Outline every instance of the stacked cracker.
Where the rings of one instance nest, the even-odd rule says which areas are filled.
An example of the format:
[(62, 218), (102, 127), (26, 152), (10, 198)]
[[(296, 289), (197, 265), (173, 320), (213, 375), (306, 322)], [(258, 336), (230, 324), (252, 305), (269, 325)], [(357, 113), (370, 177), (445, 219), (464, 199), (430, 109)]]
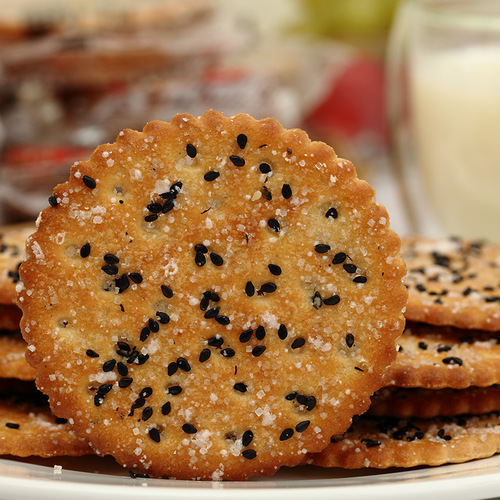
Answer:
[(77, 438), (71, 433), (65, 420), (55, 417), (52, 413), (45, 397), (37, 391), (34, 382), (36, 372), (25, 360), (26, 343), (19, 332), (21, 312), (16, 303), (16, 286), (19, 281), (19, 268), (25, 256), (25, 243), (27, 238), (35, 229), (33, 222), (8, 226), (0, 228), (0, 454), (10, 454), (23, 457), (35, 455), (45, 457), (64, 455), (81, 455), (92, 453), (86, 441)]
[(497, 385), (500, 379), (500, 246), (492, 244), (455, 239), (408, 238), (403, 240), (402, 253), (408, 267), (406, 282), (409, 289), (409, 300), (405, 314), (408, 322), (400, 341), (400, 351), (386, 378), (387, 387), (375, 394), (370, 411), (358, 419), (345, 435), (334, 437), (329, 448), (311, 459), (311, 463), (323, 466), (336, 466), (350, 468), (373, 467), (407, 467), (465, 461), (494, 455), (500, 448), (500, 391)]

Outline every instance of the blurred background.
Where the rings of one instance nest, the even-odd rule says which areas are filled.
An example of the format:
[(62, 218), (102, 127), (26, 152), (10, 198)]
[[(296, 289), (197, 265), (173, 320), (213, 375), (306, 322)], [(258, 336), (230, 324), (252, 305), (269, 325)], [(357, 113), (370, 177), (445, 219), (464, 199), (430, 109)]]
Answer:
[(395, 229), (405, 224), (397, 205), (389, 163), (389, 139), (385, 108), (385, 53), (387, 38), (398, 0), (134, 0), (0, 0), (0, 223), (32, 220), (45, 205), (54, 185), (67, 179), (71, 163), (88, 157), (97, 144), (113, 141), (122, 128), (142, 129), (146, 122), (156, 119), (168, 121), (179, 111), (199, 115), (211, 107), (229, 115), (244, 111), (258, 118), (275, 117), (287, 128), (302, 127), (313, 139), (328, 142), (339, 155), (355, 162), (359, 176), (375, 184), (379, 200), (387, 205)]

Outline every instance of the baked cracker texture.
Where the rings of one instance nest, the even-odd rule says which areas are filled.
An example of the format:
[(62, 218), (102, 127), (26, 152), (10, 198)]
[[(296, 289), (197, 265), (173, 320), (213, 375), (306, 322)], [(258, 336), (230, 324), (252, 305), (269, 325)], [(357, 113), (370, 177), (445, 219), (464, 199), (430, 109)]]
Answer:
[(497, 384), (490, 387), (471, 387), (464, 389), (443, 389), (435, 390), (431, 389), (386, 387), (376, 392), (372, 398), (372, 403), (368, 412), (370, 416), (405, 418), (433, 418), (439, 416), (454, 416), (468, 414), (479, 415), (492, 412), (500, 412), (500, 388)]
[(404, 331), (398, 342), (400, 346), (400, 350), (393, 365), (387, 370), (385, 382), (386, 386), (409, 387), (416, 387), (430, 389), (438, 389), (447, 388), (462, 389), (472, 386), (485, 387), (500, 383), (500, 334), (492, 332), (438, 326), (408, 322)]
[(78, 438), (72, 433), (70, 427), (66, 421), (57, 418), (52, 414), (48, 405), (35, 396), (30, 398), (27, 394), (22, 396), (0, 397), (0, 455), (11, 455), (20, 457), (37, 456), (43, 457), (66, 456), (79, 456), (92, 454), (92, 450), (84, 439)]
[(411, 321), (418, 321), (436, 325), (443, 325), (492, 331), (500, 331), (500, 244), (455, 238), (439, 238), (409, 237), (402, 240), (402, 255), (408, 265), (408, 273), (405, 282), (409, 288), (409, 296), (405, 317)]
[(371, 468), (387, 468), (394, 467), (405, 468), (425, 465), (434, 466), (449, 463), (460, 463), (491, 456), (500, 451), (500, 417), (497, 412), (480, 416), (460, 416), (452, 418), (438, 417), (426, 420), (420, 419), (380, 419), (361, 417), (345, 435), (332, 438), (332, 442), (326, 450), (308, 458), (308, 463), (324, 467), (340, 467), (348, 469)]
[(29, 381), (35, 379), (36, 371), (26, 360), (25, 354), (27, 345), (25, 341), (18, 330), (17, 332), (5, 331), (0, 331), (0, 379), (10, 378)]
[(35, 229), (35, 223), (23, 223), (8, 225), (0, 227), (0, 304), (5, 304), (12, 305), (16, 303), (16, 286), (19, 280), (19, 267), (24, 259), (25, 255), (25, 243), (27, 238)]
[(373, 188), (357, 178), (353, 164), (337, 157), (328, 145), (312, 141), (300, 130), (284, 130), (275, 119), (257, 121), (244, 113), (228, 118), (213, 110), (198, 118), (182, 113), (169, 122), (151, 122), (141, 131), (124, 130), (113, 144), (98, 146), (90, 160), (73, 165), (69, 181), (55, 188), (50, 206), (42, 212), (37, 232), (28, 240), (26, 262), (22, 265), (19, 304), (23, 310), (22, 331), (28, 344), (27, 359), (37, 370), (37, 386), (49, 396), (53, 413), (72, 420), (76, 435), (87, 438), (98, 455), (112, 454), (121, 465), (157, 476), (185, 479), (239, 480), (273, 474), (282, 465), (293, 466), (303, 461), (305, 454), (326, 448), (331, 435), (347, 430), (353, 416), (368, 409), (370, 395), (382, 385), (383, 374), (396, 355), (396, 341), (404, 326), (403, 310), (407, 293), (402, 281), (407, 269), (399, 256), (400, 240), (390, 228), (386, 210), (375, 201)]

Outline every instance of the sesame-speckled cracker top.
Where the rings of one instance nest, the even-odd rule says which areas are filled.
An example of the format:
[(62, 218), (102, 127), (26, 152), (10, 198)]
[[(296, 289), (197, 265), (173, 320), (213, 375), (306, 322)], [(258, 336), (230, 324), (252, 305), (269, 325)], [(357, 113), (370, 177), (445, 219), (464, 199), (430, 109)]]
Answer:
[(409, 289), (408, 303), (405, 315), (408, 320), (425, 322), (429, 324), (495, 331), (500, 331), (500, 245), (495, 243), (454, 238), (431, 238), (415, 236), (402, 239), (402, 255), (408, 265), (408, 274), (404, 281)]
[(301, 130), (285, 130), (273, 119), (258, 121), (243, 113), (230, 118), (211, 110), (198, 119), (183, 113), (169, 123), (151, 122), (140, 132), (125, 129), (114, 144), (99, 146), (89, 160), (73, 165), (69, 182), (56, 187), (34, 236), (28, 240), (26, 262), (22, 265), (19, 304), (23, 310), (22, 331), (28, 343), (28, 360), (37, 370), (37, 385), (48, 394), (54, 414), (71, 419), (76, 434), (87, 438), (98, 454), (111, 454), (125, 467), (141, 469), (151, 475), (200, 479), (241, 479), (274, 473), (280, 466), (300, 463), (307, 452), (324, 449), (332, 434), (346, 430), (353, 415), (367, 410), (370, 395), (382, 385), (382, 376), (396, 355), (396, 340), (403, 328), (406, 290), (402, 283), (406, 268), (399, 256), (399, 237), (390, 229), (386, 210), (375, 201), (373, 188), (357, 178), (354, 167), (323, 143), (312, 142)]

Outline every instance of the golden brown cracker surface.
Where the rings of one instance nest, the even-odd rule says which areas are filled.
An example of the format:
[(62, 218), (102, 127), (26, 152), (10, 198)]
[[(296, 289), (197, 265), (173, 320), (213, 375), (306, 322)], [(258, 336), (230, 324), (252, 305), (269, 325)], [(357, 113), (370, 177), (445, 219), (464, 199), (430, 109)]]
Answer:
[(22, 380), (34, 380), (36, 372), (34, 368), (27, 363), (25, 355), (27, 344), (23, 339), (19, 331), (15, 332), (5, 331), (0, 331), (0, 378), (10, 378)]
[(491, 456), (500, 451), (500, 417), (497, 412), (481, 416), (462, 416), (453, 418), (415, 419), (390, 419), (361, 417), (345, 435), (332, 438), (332, 442), (323, 452), (309, 457), (308, 463), (324, 467), (340, 467), (348, 469), (367, 468), (412, 467), (424, 465), (434, 466), (449, 463), (460, 463)]
[(35, 229), (35, 223), (23, 223), (10, 225), (0, 227), (0, 304), (14, 304), (16, 300), (16, 285), (19, 280), (19, 275), (18, 270), (20, 265), (24, 258), (25, 252), (25, 245), (26, 239)]
[(433, 418), (437, 416), (454, 416), (468, 414), (474, 414), (478, 415), (500, 410), (500, 387), (496, 385), (489, 387), (471, 387), (464, 389), (441, 389), (435, 390), (431, 389), (387, 387), (376, 392), (372, 398), (372, 403), (368, 412), (370, 416), (394, 417), (399, 418)]
[(500, 245), (491, 243), (453, 238), (434, 239), (421, 237), (412, 237), (402, 239), (402, 255), (408, 265), (408, 272), (405, 282), (409, 289), (409, 297), (405, 317), (411, 321), (418, 321), (436, 325), (443, 325), (492, 331), (500, 330)]
[(323, 450), (332, 434), (346, 430), (353, 415), (367, 410), (370, 395), (381, 386), (383, 374), (396, 355), (395, 341), (402, 331), (406, 290), (401, 282), (405, 272), (397, 235), (390, 229), (387, 213), (375, 200), (373, 188), (357, 178), (354, 167), (325, 144), (313, 142), (301, 130), (285, 130), (273, 119), (257, 121), (245, 114), (228, 118), (211, 110), (199, 118), (178, 114), (171, 123), (151, 122), (142, 132), (124, 130), (115, 143), (98, 147), (89, 161), (74, 164), (69, 181), (55, 188), (51, 206), (41, 213), (38, 231), (28, 242), (26, 263), (20, 268), (23, 285), (19, 298), (24, 314), (21, 327), (28, 345), (28, 360), (37, 370), (37, 385), (49, 395), (52, 409), (59, 416), (73, 419), (75, 433), (88, 438), (98, 454), (112, 454), (124, 467), (141, 469), (152, 475), (202, 479), (241, 479), (274, 473), (280, 466), (299, 464), (307, 452)]
[(33, 456), (47, 457), (60, 456), (78, 456), (92, 454), (92, 450), (84, 440), (77, 438), (73, 435), (67, 422), (54, 416), (51, 412), (48, 405), (38, 400), (33, 401), (26, 396), (21, 397), (15, 396), (8, 398), (1, 396), (0, 401), (0, 454), (22, 457)]
[(0, 330), (5, 330), (14, 331), (19, 330), (19, 327), (22, 314), (20, 309), (14, 305), (10, 305), (0, 304)]
[(408, 322), (404, 332), (399, 340), (400, 350), (394, 363), (387, 371), (386, 380), (386, 385), (402, 387), (418, 387), (430, 389), (452, 388), (461, 389), (472, 386), (486, 387), (500, 382), (500, 336), (490, 332), (444, 327)]

